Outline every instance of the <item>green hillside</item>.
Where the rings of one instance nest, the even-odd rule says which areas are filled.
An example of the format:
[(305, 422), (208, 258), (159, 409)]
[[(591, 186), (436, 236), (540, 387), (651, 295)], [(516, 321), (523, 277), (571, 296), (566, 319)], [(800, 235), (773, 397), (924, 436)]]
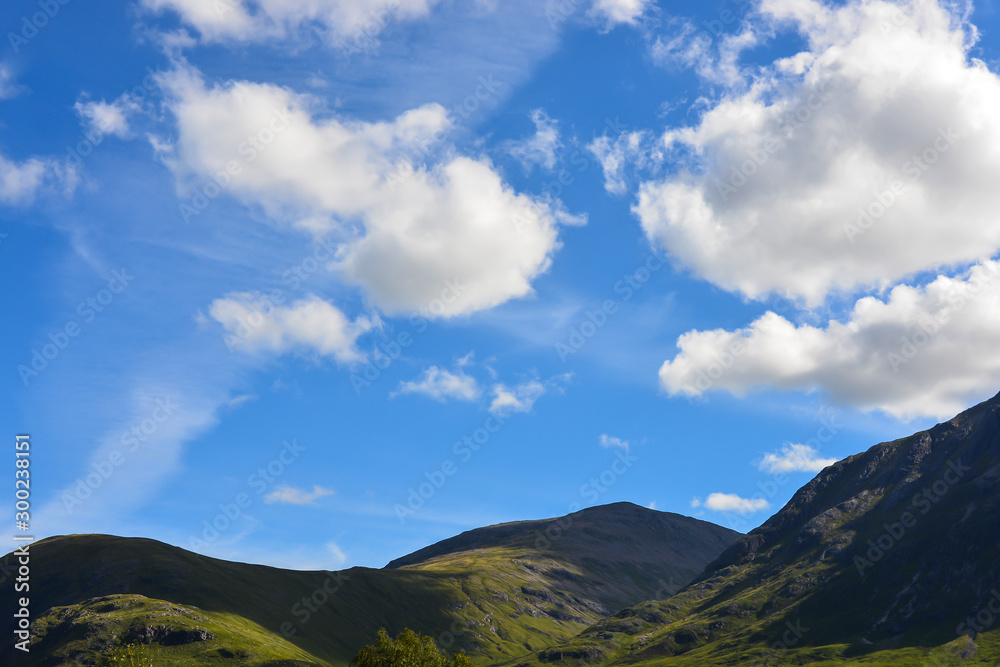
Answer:
[(931, 430), (881, 445), (828, 467), (797, 493), (781, 511), (727, 550), (696, 582), (668, 600), (644, 602), (598, 622), (575, 638), (512, 664), (586, 663), (692, 665), (769, 664), (860, 664), (869, 665), (1000, 664), (1000, 485), (1000, 398), (995, 398)]
[[(492, 663), (512, 659), (570, 638), (608, 614), (645, 599), (668, 596), (695, 577), (714, 558), (739, 538), (739, 534), (706, 522), (623, 503), (583, 511), (560, 519), (520, 522), (471, 531), (385, 569), (352, 568), (341, 572), (301, 572), (215, 560), (151, 540), (92, 535), (67, 536), (47, 539), (32, 547), (34, 609), (61, 607), (60, 614), (111, 615), (103, 626), (118, 627), (122, 613), (94, 605), (94, 599), (115, 595), (141, 595), (153, 603), (177, 605), (211, 621), (210, 613), (237, 616), (275, 638), (275, 651), (294, 645), (319, 664), (344, 665), (385, 626), (394, 635), (407, 627), (433, 637), (447, 650), (464, 650), (479, 662)], [(94, 650), (78, 643), (69, 653), (51, 648), (63, 641), (52, 623), (42, 623), (40, 616), (35, 635), (51, 654), (78, 657)], [(227, 652), (251, 649), (228, 643)]]

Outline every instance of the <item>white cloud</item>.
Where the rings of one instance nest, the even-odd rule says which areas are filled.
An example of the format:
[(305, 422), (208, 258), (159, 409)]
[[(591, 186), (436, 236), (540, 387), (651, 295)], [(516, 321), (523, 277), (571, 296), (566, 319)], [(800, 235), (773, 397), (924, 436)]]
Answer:
[(335, 46), (365, 50), (377, 44), (377, 35), (397, 21), (418, 19), (429, 15), (433, 7), (440, 0), (257, 0), (252, 3), (247, 0), (143, 0), (143, 6), (154, 11), (171, 10), (179, 14), (183, 22), (195, 28), (205, 42), (255, 42), (296, 37), (311, 29), (320, 32), (328, 43)]
[(465, 401), (474, 401), (480, 397), (481, 390), (476, 379), (462, 372), (454, 373), (436, 366), (431, 366), (416, 380), (400, 383), (399, 387), (393, 395), (406, 394), (422, 394), (440, 401), (450, 398)]
[(653, 61), (662, 66), (693, 69), (702, 78), (708, 82), (740, 87), (747, 78), (747, 72), (740, 66), (739, 61), (742, 52), (757, 45), (760, 37), (752, 27), (746, 27), (735, 33), (715, 33), (720, 29), (725, 29), (726, 25), (719, 21), (720, 28), (713, 28), (709, 31), (688, 21), (676, 23), (676, 32), (668, 37), (660, 36), (651, 44), (650, 53)]
[[(1000, 154), (993, 148), (1000, 143), (1000, 79), (982, 63), (969, 58), (966, 33), (974, 30), (932, 0), (917, 0), (904, 6), (882, 0), (864, 0), (830, 8), (815, 2), (767, 0), (760, 6), (765, 18), (790, 22), (808, 41), (808, 51), (777, 62), (720, 99), (693, 127), (670, 130), (665, 136), (682, 167), (671, 178), (643, 183), (634, 209), (651, 243), (668, 251), (681, 266), (723, 288), (757, 299), (775, 291), (818, 305), (831, 292), (885, 284), (927, 269), (976, 261), (1000, 250), (1000, 188)], [(868, 230), (851, 230), (860, 221)]]
[(754, 389), (769, 387), (787, 391), (825, 391), (835, 403), (868, 411), (879, 410), (899, 418), (952, 416), (973, 402), (995, 394), (1000, 383), (1000, 292), (1000, 262), (986, 261), (959, 277), (940, 276), (925, 287), (902, 285), (895, 287), (884, 301), (870, 296), (858, 301), (846, 322), (830, 321), (825, 328), (795, 324), (770, 311), (742, 330), (690, 331), (679, 338), (676, 358), (665, 362), (659, 372), (662, 387), (671, 395), (697, 396), (714, 389), (741, 396)]
[(628, 191), (628, 185), (625, 172), (627, 167), (645, 168), (662, 161), (663, 155), (662, 150), (651, 142), (649, 132), (622, 132), (615, 140), (606, 135), (597, 138), (586, 147), (601, 164), (605, 180), (605, 188), (610, 194), (623, 195)]
[(284, 484), (282, 484), (273, 491), (264, 496), (265, 503), (272, 504), (313, 505), (318, 499), (336, 494), (333, 490), (322, 487), (318, 485), (314, 485), (311, 491), (300, 489)]
[(742, 514), (748, 514), (770, 508), (770, 504), (764, 498), (746, 499), (735, 494), (711, 493), (704, 502), (696, 498), (691, 501), (692, 508), (704, 507), (711, 510), (723, 512), (736, 512)]
[(251, 353), (268, 352), (280, 354), (301, 349), (313, 350), (324, 356), (331, 356), (339, 363), (354, 363), (365, 360), (366, 355), (356, 347), (357, 338), (376, 326), (370, 318), (360, 317), (352, 321), (336, 307), (313, 295), (287, 306), (277, 306), (259, 295), (247, 293), (234, 293), (213, 302), (209, 310), (210, 316), (224, 326), (227, 332), (227, 345), (232, 349)]
[(620, 24), (635, 25), (652, 4), (652, 0), (595, 0), (588, 14), (594, 18), (606, 24), (606, 29), (610, 29)]
[(0, 154), (0, 202), (10, 205), (30, 203), (42, 187), (46, 177), (51, 172), (52, 166), (47, 162), (36, 158), (32, 158), (20, 163), (7, 160), (4, 156)]
[(103, 100), (99, 101), (77, 101), (74, 108), (91, 134), (99, 136), (114, 135), (123, 138), (128, 134), (129, 127), (128, 116), (133, 109), (125, 96), (109, 103)]
[(536, 165), (541, 165), (548, 169), (554, 168), (557, 160), (557, 152), (562, 146), (557, 120), (552, 119), (541, 109), (536, 109), (531, 112), (531, 117), (536, 129), (535, 135), (528, 139), (509, 142), (507, 151), (526, 168)]
[(545, 203), (512, 191), (487, 160), (455, 155), (440, 139), (452, 125), (444, 108), (434, 103), (405, 112), (391, 121), (371, 123), (336, 117), (313, 119), (308, 98), (276, 86), (241, 81), (207, 88), (198, 72), (182, 67), (160, 78), (178, 125), (175, 157), (167, 159), (182, 183), (201, 183), (234, 162), (239, 170), (225, 191), (247, 203), (262, 206), (273, 219), (306, 222), (312, 232), (339, 230), (345, 238), (336, 265), (347, 280), (362, 287), (380, 308), (391, 314), (421, 312), (430, 317), (450, 317), (477, 312), (532, 293), (531, 281), (547, 270), (558, 246), (557, 211)]
[(837, 459), (828, 459), (820, 458), (815, 448), (805, 444), (787, 443), (782, 446), (780, 453), (767, 453), (759, 465), (760, 470), (773, 474), (789, 472), (817, 472), (837, 462)]
[(602, 434), (599, 439), (599, 442), (602, 447), (609, 448), (618, 448), (625, 449), (627, 452), (630, 448), (630, 443), (617, 437), (610, 436), (606, 434)]
[(546, 388), (540, 381), (532, 380), (510, 388), (500, 382), (492, 387), (494, 397), (489, 408), (490, 412), (529, 412), (537, 400), (546, 393)]

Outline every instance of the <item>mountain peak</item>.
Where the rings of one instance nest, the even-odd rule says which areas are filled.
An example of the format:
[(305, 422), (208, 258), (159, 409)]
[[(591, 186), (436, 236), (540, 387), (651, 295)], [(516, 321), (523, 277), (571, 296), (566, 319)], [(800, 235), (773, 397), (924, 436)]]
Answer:
[(740, 537), (740, 533), (693, 518), (643, 507), (630, 502), (619, 502), (585, 508), (563, 517), (502, 523), (471, 530), (428, 546), (390, 562), (385, 568), (393, 569), (425, 562), (437, 558), (463, 552), (487, 548), (521, 548), (564, 554), (601, 553), (606, 557), (616, 557), (608, 552), (608, 545), (619, 545), (623, 552), (647, 550), (649, 559), (662, 558), (692, 566), (701, 556), (700, 551), (685, 553), (683, 549), (670, 549), (670, 553), (663, 553), (662, 539), (667, 536), (681, 544), (698, 543), (724, 548)]

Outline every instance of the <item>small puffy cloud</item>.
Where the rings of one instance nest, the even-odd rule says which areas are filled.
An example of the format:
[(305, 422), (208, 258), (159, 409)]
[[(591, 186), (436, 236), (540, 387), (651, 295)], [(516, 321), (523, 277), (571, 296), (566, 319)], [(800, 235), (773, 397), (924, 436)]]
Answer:
[(536, 400), (546, 393), (546, 386), (537, 380), (534, 380), (519, 384), (512, 388), (502, 383), (495, 384), (492, 389), (493, 399), (489, 408), (490, 412), (499, 413), (530, 412)]
[(231, 349), (254, 353), (268, 352), (282, 354), (300, 349), (332, 357), (339, 363), (349, 364), (362, 361), (367, 357), (356, 345), (358, 337), (374, 328), (375, 324), (370, 318), (360, 317), (352, 321), (339, 309), (316, 296), (311, 296), (286, 306), (276, 306), (269, 300), (252, 293), (234, 293), (213, 302), (209, 310), (210, 317), (220, 323), (227, 332), (226, 343)]
[(600, 445), (605, 448), (619, 448), (628, 451), (630, 448), (630, 443), (617, 437), (610, 436), (606, 434), (602, 434), (599, 439)]
[(334, 116), (313, 117), (310, 98), (277, 86), (240, 81), (209, 87), (195, 69), (181, 67), (159, 77), (179, 131), (172, 152), (163, 154), (182, 184), (200, 184), (234, 162), (240, 168), (225, 191), (247, 204), (259, 206), (272, 218), (308, 228), (313, 233), (337, 232), (344, 237), (335, 266), (346, 280), (363, 288), (382, 311), (392, 314), (421, 312), (427, 316), (445, 318), (471, 314), (533, 293), (532, 281), (550, 268), (553, 254), (559, 248), (558, 225), (563, 219), (553, 205), (512, 191), (487, 160), (456, 155), (441, 139), (452, 124), (444, 108), (434, 103), (407, 111), (392, 120), (372, 123)]
[(552, 119), (541, 109), (536, 109), (531, 112), (531, 117), (536, 129), (535, 135), (528, 139), (517, 141), (512, 141), (507, 144), (508, 153), (516, 159), (527, 169), (535, 165), (541, 165), (548, 169), (553, 169), (557, 160), (557, 152), (562, 146), (557, 120)]
[(32, 157), (19, 162), (11, 160), (0, 154), (0, 204), (12, 206), (29, 206), (42, 193), (59, 193), (69, 196), (73, 191), (77, 183), (77, 173), (74, 167), (48, 157)]
[(591, 17), (605, 24), (607, 30), (621, 24), (634, 25), (652, 5), (652, 0), (595, 0), (588, 13)]
[(99, 101), (77, 101), (74, 108), (90, 133), (101, 137), (105, 135), (114, 135), (122, 138), (127, 135), (129, 128), (128, 115), (133, 110), (123, 97), (110, 103), (103, 100)]
[(48, 162), (35, 158), (30, 159), (20, 163), (13, 162), (0, 155), (0, 202), (9, 205), (26, 204), (32, 202), (43, 185), (46, 177), (51, 171), (52, 167)]
[(760, 470), (773, 474), (789, 472), (817, 472), (837, 462), (837, 459), (821, 458), (815, 448), (804, 444), (787, 443), (782, 446), (780, 453), (767, 453), (759, 465)]
[[(875, 0), (830, 4), (783, 0), (765, 0), (759, 8), (766, 20), (785, 23), (797, 30), (809, 46), (802, 52), (748, 75), (729, 70), (739, 80), (706, 111), (695, 126), (670, 129), (664, 136), (678, 167), (669, 178), (648, 180), (640, 188), (635, 211), (651, 244), (668, 251), (682, 268), (723, 288), (757, 299), (776, 292), (816, 306), (830, 294), (896, 282), (919, 272), (976, 261), (1000, 251), (1000, 188), (1000, 154), (994, 149), (1000, 142), (1000, 76), (969, 55), (971, 26), (936, 0), (903, 3)], [(733, 54), (752, 43), (752, 35), (730, 45)]]
[(288, 485), (281, 485), (263, 497), (266, 504), (287, 504), (304, 506), (307, 505), (314, 505), (316, 500), (328, 496), (335, 495), (334, 491), (315, 484), (311, 491), (293, 487)]
[(476, 379), (462, 372), (454, 373), (436, 366), (432, 366), (424, 371), (422, 375), (415, 380), (400, 383), (399, 388), (392, 395), (409, 394), (421, 394), (432, 398), (441, 401), (451, 398), (464, 401), (474, 401), (480, 397), (481, 390)]
[(204, 42), (257, 42), (293, 38), (307, 31), (317, 31), (330, 46), (366, 50), (377, 43), (377, 35), (396, 21), (417, 19), (429, 15), (433, 7), (440, 0), (254, 0), (218, 0), (211, 2), (203, 0), (142, 0), (142, 4), (149, 10), (160, 11), (170, 10), (178, 14), (184, 23), (196, 29)]
[(726, 512), (735, 512), (741, 514), (748, 514), (767, 509), (771, 506), (764, 498), (752, 499), (745, 499), (735, 494), (711, 493), (705, 501), (696, 498), (691, 501), (692, 508), (704, 507), (713, 511)]
[(797, 325), (770, 311), (742, 330), (691, 331), (678, 338), (678, 355), (664, 363), (659, 372), (661, 386), (671, 395), (699, 396), (714, 389), (740, 396), (760, 388), (807, 392), (824, 391), (835, 403), (867, 411), (878, 410), (899, 418), (948, 417), (996, 393), (1000, 371), (1000, 273), (1000, 262), (986, 261), (957, 277), (940, 276), (925, 286), (898, 285), (884, 299), (865, 297), (856, 303), (846, 322), (832, 320), (823, 328), (807, 324)]

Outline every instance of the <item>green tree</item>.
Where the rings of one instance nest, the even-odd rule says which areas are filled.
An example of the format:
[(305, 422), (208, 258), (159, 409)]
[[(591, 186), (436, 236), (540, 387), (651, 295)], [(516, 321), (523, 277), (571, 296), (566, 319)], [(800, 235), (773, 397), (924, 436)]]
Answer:
[(378, 631), (375, 643), (362, 648), (351, 664), (355, 667), (473, 667), (473, 664), (463, 651), (449, 659), (439, 651), (431, 637), (419, 635), (411, 630), (406, 629), (393, 640), (384, 628)]

